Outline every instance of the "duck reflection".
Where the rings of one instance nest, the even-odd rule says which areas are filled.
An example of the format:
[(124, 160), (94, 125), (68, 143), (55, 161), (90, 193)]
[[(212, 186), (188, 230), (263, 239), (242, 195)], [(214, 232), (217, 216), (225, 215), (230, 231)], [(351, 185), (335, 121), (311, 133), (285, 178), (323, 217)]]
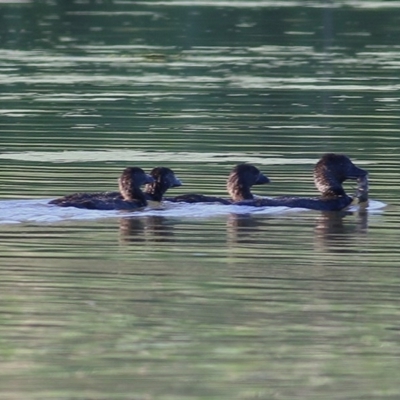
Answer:
[(173, 225), (169, 222), (167, 218), (160, 216), (147, 216), (143, 218), (132, 217), (134, 218), (122, 218), (120, 221), (120, 230), (121, 240), (126, 243), (133, 242), (135, 243), (140, 242), (173, 242), (174, 238)]
[(333, 252), (352, 252), (355, 243), (366, 235), (368, 231), (368, 211), (364, 208), (360, 208), (360, 210), (353, 212), (324, 212), (317, 218), (314, 233), (316, 247), (325, 250)]
[(120, 235), (123, 242), (145, 242), (146, 240), (144, 233), (145, 230), (143, 218), (138, 218), (132, 217), (134, 218), (124, 218), (120, 219)]
[(228, 215), (227, 222), (227, 237), (228, 243), (242, 244), (246, 244), (254, 243), (254, 236), (265, 223), (265, 218), (261, 219), (251, 214), (232, 214), (234, 213)]
[[(366, 235), (368, 228), (368, 213), (367, 209), (360, 208), (357, 212), (320, 212), (315, 219), (314, 232), (310, 231), (310, 239), (314, 241), (314, 246), (321, 250), (334, 252), (353, 251), (355, 243)], [(229, 214), (227, 221), (227, 240), (231, 245), (244, 244), (253, 244), (260, 241), (260, 235), (265, 238), (265, 232), (273, 233), (275, 230), (290, 229), (290, 225), (287, 220), (282, 225), (282, 219), (276, 216), (267, 218), (250, 214)], [(310, 221), (310, 214), (306, 213), (306, 220), (302, 222), (302, 217), (296, 218), (296, 224), (301, 224), (304, 228), (304, 222), (307, 226)], [(266, 231), (267, 222), (269, 226)]]
[[(319, 212), (316, 217), (306, 212), (304, 221), (301, 214), (295, 219), (296, 225), (301, 226), (309, 232), (307, 236), (316, 249), (331, 252), (358, 251), (355, 244), (368, 233), (368, 210), (362, 208), (354, 212), (345, 211), (341, 212)], [(262, 215), (232, 213), (227, 216), (226, 223), (226, 234), (227, 242), (231, 245), (253, 245), (266, 241), (266, 235), (273, 240), (273, 231), (287, 231), (289, 236), (293, 223), (293, 214), (290, 220), (285, 219), (283, 224), (281, 218), (276, 215), (274, 217)], [(121, 241), (125, 243), (170, 243), (175, 241), (175, 224), (173, 219), (158, 215), (153, 216), (122, 218), (120, 222), (120, 233)]]

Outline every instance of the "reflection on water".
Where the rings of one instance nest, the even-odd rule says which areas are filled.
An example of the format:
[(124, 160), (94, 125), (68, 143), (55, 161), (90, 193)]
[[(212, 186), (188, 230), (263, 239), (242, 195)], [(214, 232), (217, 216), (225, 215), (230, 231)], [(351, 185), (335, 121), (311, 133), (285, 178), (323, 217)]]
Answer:
[(120, 221), (120, 232), (123, 242), (132, 242), (145, 241), (151, 243), (155, 243), (162, 242), (166, 243), (174, 241), (174, 228), (172, 223), (167, 218), (160, 216), (149, 216), (142, 218), (133, 217), (131, 218), (122, 218)]
[[(343, 399), (399, 397), (398, 344), (399, 295), (398, 204), (399, 81), (398, 2), (357, 1), (325, 2), (315, 1), (68, 1), (0, 1), (0, 174), (0, 290), (2, 298), (0, 318), (1, 392), (3, 398), (50, 399), (214, 398), (219, 399)], [(74, 192), (116, 190), (119, 172), (129, 165), (149, 170), (160, 165), (172, 168), (185, 183), (175, 194), (194, 192), (226, 197), (225, 181), (233, 165), (250, 161), (271, 178), (271, 185), (255, 189), (258, 196), (316, 195), (312, 177), (313, 163), (326, 151), (345, 153), (370, 173), (369, 208), (352, 207), (344, 213), (206, 205), (151, 206), (138, 213), (69, 209), (47, 205), (50, 199)]]
[[(263, 242), (267, 243), (271, 238), (271, 234), (276, 233), (279, 225), (283, 225), (282, 232), (286, 232), (287, 236), (290, 240), (290, 231), (286, 230), (288, 218), (306, 220), (307, 224), (314, 223), (314, 227), (307, 232), (308, 237), (313, 231), (314, 249), (321, 252), (334, 252), (341, 254), (348, 252), (359, 252), (364, 247), (368, 232), (368, 220), (369, 214), (367, 208), (361, 208), (356, 211), (309, 213), (309, 211), (297, 211), (298, 217), (294, 216), (293, 212), (288, 214), (282, 211), (265, 215), (248, 213), (229, 213), (226, 217), (226, 232), (220, 231), (220, 239), (226, 236), (226, 243), (228, 247), (233, 249), (239, 245), (241, 247), (246, 245), (260, 247)], [(142, 242), (151, 245), (157, 243), (172, 243), (180, 241), (179, 232), (179, 227), (188, 218), (183, 215), (180, 220), (178, 212), (177, 218), (166, 217), (159, 215), (151, 215), (143, 217), (120, 218), (120, 233), (121, 243), (132, 243), (136, 244)]]
[[(362, 209), (356, 212), (323, 213), (316, 219), (315, 234), (315, 242), (317, 247), (321, 250), (345, 253), (348, 251), (360, 251), (353, 244), (361, 242), (363, 237), (365, 238), (368, 231), (368, 211)], [(350, 249), (345, 248), (350, 247)]]
[(243, 244), (247, 243), (251, 243), (255, 241), (255, 237), (253, 236), (257, 231), (263, 224), (263, 220), (260, 220), (260, 218), (255, 217), (250, 214), (236, 214), (230, 213), (227, 219), (227, 236), (228, 244), (235, 244), (239, 243)]
[[(346, 252), (346, 247), (350, 247), (350, 251), (359, 251), (354, 244), (360, 241), (368, 232), (368, 212), (365, 208), (357, 211), (329, 212), (322, 212), (317, 215), (308, 216), (307, 220), (315, 219), (314, 235), (315, 249), (321, 251)], [(241, 244), (240, 245), (259, 243), (260, 239), (260, 232), (273, 227), (272, 233), (277, 231), (274, 224), (278, 225), (280, 220), (278, 216), (265, 217), (255, 216), (251, 214), (229, 214), (227, 221), (227, 237), (229, 245)], [(304, 218), (304, 214), (299, 213), (299, 219)], [(286, 233), (289, 237), (291, 233), (289, 230)], [(285, 214), (281, 214), (281, 218), (285, 218)]]

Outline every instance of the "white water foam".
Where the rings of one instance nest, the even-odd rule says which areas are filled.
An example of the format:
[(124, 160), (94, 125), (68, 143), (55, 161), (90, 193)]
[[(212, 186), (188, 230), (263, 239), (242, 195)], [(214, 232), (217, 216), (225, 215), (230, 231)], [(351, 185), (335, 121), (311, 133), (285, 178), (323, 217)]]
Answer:
[[(55, 223), (67, 221), (82, 220), (92, 220), (108, 218), (159, 216), (178, 218), (210, 218), (223, 215), (236, 214), (259, 214), (279, 215), (285, 213), (310, 212), (310, 210), (282, 207), (257, 207), (233, 205), (226, 205), (203, 203), (192, 204), (180, 203), (165, 203), (154, 207), (151, 205), (142, 210), (130, 212), (113, 210), (109, 211), (80, 209), (72, 207), (60, 207), (48, 204), (50, 199), (40, 199), (38, 200), (10, 200), (0, 201), (0, 224), (37, 223)], [(381, 213), (386, 204), (382, 202), (374, 200), (369, 200), (369, 204), (366, 210), (371, 213)], [(347, 211), (354, 212), (359, 210), (359, 205), (353, 205)]]

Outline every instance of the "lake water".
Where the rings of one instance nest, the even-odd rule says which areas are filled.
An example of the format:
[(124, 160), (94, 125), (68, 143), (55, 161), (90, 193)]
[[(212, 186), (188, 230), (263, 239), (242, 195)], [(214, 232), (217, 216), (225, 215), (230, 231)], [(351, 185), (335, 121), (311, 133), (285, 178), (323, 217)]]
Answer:
[[(400, 89), (400, 2), (356, 1), (97, 1), (38, 1), (0, 1), (0, 275), (1, 308), (0, 325), (0, 397), (9, 399), (399, 399), (400, 315), (399, 185), (398, 174)], [(322, 213), (313, 211), (210, 205), (150, 205), (145, 211), (129, 213), (58, 208), (47, 204), (50, 199), (73, 192), (117, 190), (117, 178), (125, 166), (139, 166), (148, 171), (159, 165), (172, 168), (185, 185), (171, 190), (170, 194), (194, 192), (225, 196), (225, 180), (235, 163), (251, 162), (271, 178), (271, 184), (253, 188), (259, 196), (316, 195), (312, 177), (312, 167), (324, 152), (343, 152), (370, 174), (370, 207), (352, 206), (347, 213)], [(348, 193), (354, 193), (354, 182), (344, 184)]]

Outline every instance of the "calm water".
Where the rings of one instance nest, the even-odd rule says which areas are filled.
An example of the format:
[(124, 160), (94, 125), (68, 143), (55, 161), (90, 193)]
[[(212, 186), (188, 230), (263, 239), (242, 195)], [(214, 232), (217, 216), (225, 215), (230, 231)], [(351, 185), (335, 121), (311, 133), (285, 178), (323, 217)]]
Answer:
[[(356, 1), (95, 1), (0, 1), (0, 286), (1, 300), (0, 327), (1, 399), (399, 399), (400, 316), (398, 227), (400, 218), (398, 173), (400, 89), (400, 2)], [(171, 167), (185, 184), (173, 193), (200, 192), (225, 196), (225, 180), (232, 166), (240, 162), (252, 162), (271, 178), (272, 184), (255, 188), (258, 195), (315, 195), (311, 168), (320, 155), (328, 151), (345, 153), (370, 173), (370, 204), (367, 210), (354, 206), (346, 213), (323, 214), (311, 211), (208, 205), (151, 206), (145, 211), (131, 214), (56, 208), (47, 204), (50, 198), (77, 191), (115, 190), (120, 170), (132, 164), (148, 170), (158, 165)], [(347, 183), (346, 190), (353, 193), (355, 184)]]

